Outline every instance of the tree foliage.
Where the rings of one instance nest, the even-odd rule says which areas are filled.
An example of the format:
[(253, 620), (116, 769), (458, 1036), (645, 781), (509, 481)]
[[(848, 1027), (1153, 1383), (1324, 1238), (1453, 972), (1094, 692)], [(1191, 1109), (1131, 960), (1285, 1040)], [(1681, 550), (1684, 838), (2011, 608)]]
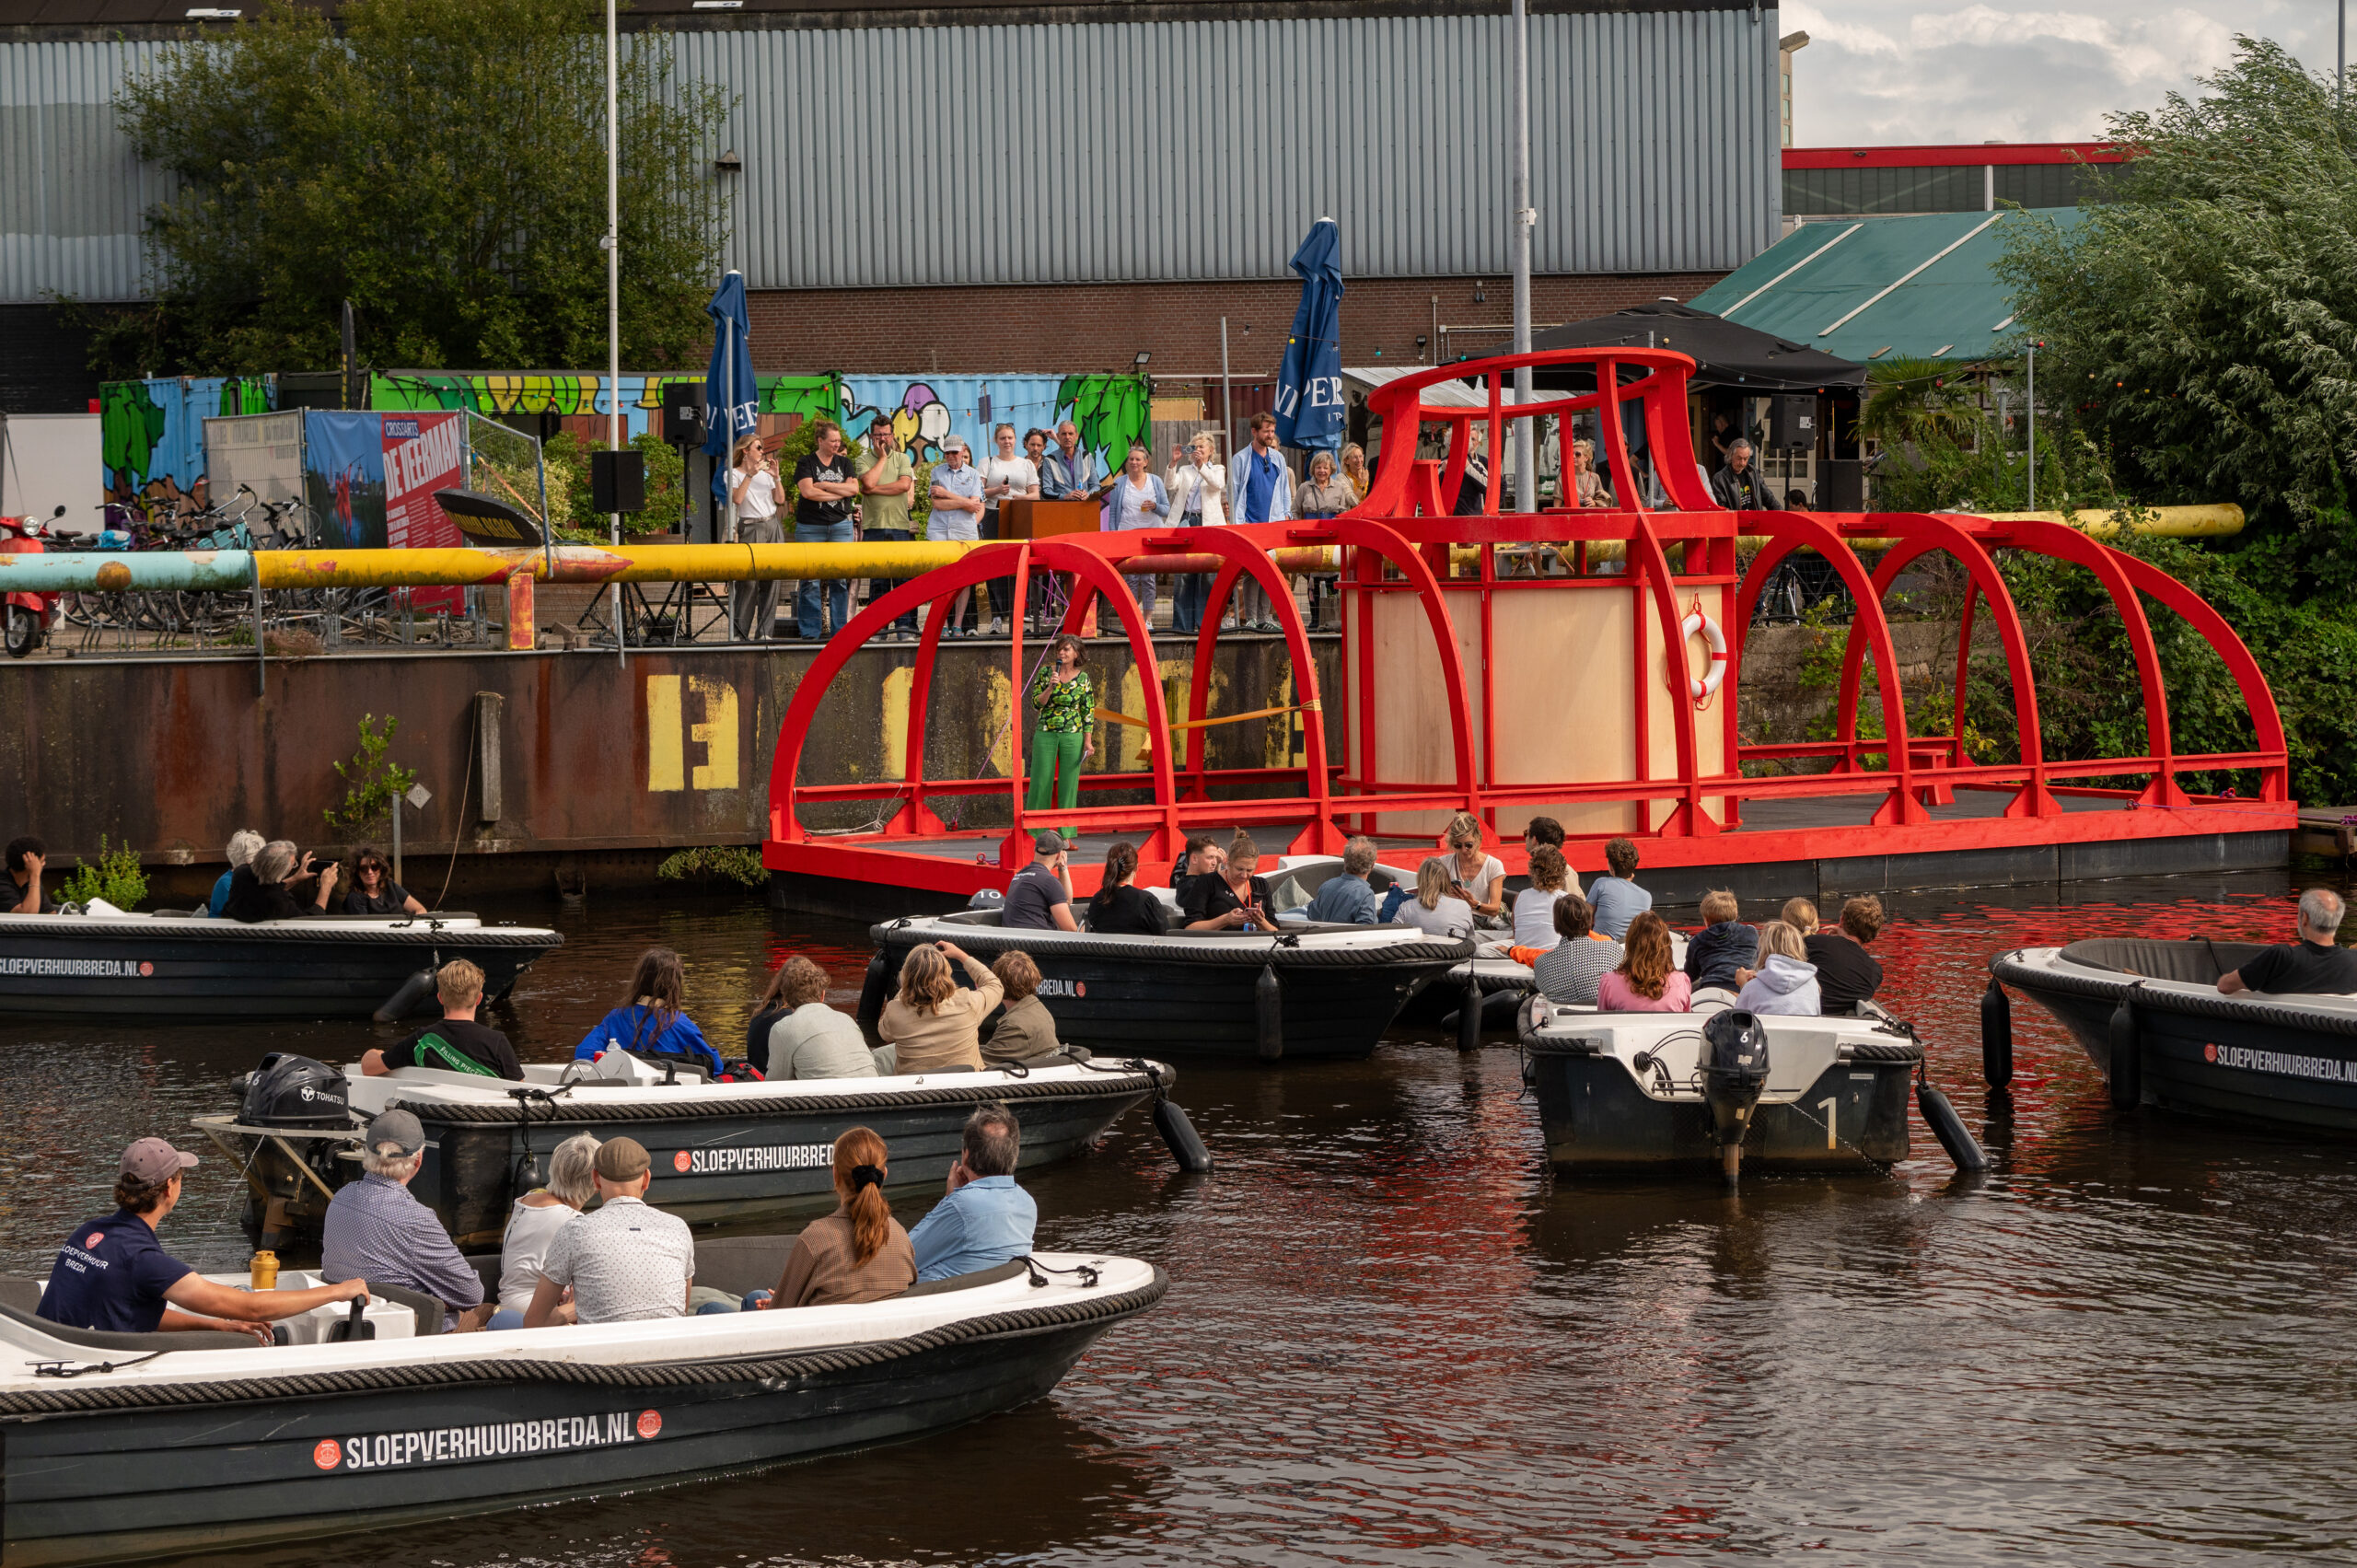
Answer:
[(2251, 513), (2308, 528), (2349, 508), (2350, 478), (2357, 464), (2357, 125), (2335, 105), (2332, 80), (2307, 71), (2276, 43), (2244, 37), (2234, 62), (2190, 98), (2172, 93), (2160, 110), (2107, 115), (2109, 140), (2139, 152), (2104, 176), (2113, 202), (2088, 205), (2073, 227), (2047, 222), (2015, 225), (1999, 272), (2014, 285), (2021, 322), (2046, 344), (2038, 356), (2042, 401), (2059, 402), (2114, 450), (2123, 482), (2151, 502), (2236, 498)]
[[(581, 0), (351, 0), (332, 27), (319, 11), (271, 0), (256, 19), (167, 51), (155, 69), (125, 84), (119, 112), (141, 156), (173, 176), (174, 192), (149, 211), (147, 237), (159, 285), (157, 305), (119, 318), (99, 335), (100, 369), (231, 373), (331, 366), (339, 352), (341, 301), (354, 302), (362, 359), (376, 365), (533, 366), (602, 364), (607, 354), (605, 63), (601, 13)], [(647, 30), (624, 41), (620, 75), (621, 356), (633, 365), (692, 364), (706, 328), (702, 307), (719, 263), (726, 220), (724, 192), (704, 168), (702, 139), (731, 106), (720, 90), (678, 80), (668, 34)]]

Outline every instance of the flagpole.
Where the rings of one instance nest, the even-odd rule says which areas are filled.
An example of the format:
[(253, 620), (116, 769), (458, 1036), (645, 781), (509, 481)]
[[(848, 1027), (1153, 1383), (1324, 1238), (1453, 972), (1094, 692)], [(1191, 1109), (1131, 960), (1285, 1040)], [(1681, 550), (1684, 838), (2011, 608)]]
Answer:
[[(1513, 0), (1511, 61), (1514, 137), (1512, 258), (1512, 353), (1527, 355), (1532, 349), (1531, 295), (1531, 239), (1536, 213), (1531, 204), (1527, 29), (1525, 0)], [(1537, 481), (1537, 420), (1516, 420), (1515, 509), (1526, 513), (1538, 510)], [(1515, 403), (1527, 407), (1534, 398), (1534, 377), (1527, 364), (1515, 370)]]
[[(607, 52), (606, 96), (608, 183), (608, 227), (604, 242), (608, 259), (609, 305), (609, 450), (618, 458), (623, 447), (623, 422), (620, 401), (619, 285), (619, 169), (617, 0), (606, 0)], [(626, 664), (626, 640), (620, 583), (612, 586), (612, 606), (619, 659)], [(620, 511), (610, 514), (610, 540), (619, 547), (621, 537)]]

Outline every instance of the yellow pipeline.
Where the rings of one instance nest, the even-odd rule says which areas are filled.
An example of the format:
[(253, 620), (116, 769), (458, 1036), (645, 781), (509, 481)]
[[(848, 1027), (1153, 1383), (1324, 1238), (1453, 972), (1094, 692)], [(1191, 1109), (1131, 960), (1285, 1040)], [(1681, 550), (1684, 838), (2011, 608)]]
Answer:
[[(713, 544), (556, 547), (552, 562), (539, 549), (480, 548), (262, 552), (254, 557), (265, 589), (323, 587), (499, 584), (521, 569), (538, 580), (567, 583), (737, 581), (750, 579), (906, 578), (952, 563), (978, 546), (971, 542), (863, 542), (840, 544)], [(1279, 566), (1295, 573), (1335, 570), (1336, 551), (1329, 547), (1306, 547), (1276, 551)], [(1213, 571), (1219, 559), (1207, 555), (1155, 558), (1158, 571)]]

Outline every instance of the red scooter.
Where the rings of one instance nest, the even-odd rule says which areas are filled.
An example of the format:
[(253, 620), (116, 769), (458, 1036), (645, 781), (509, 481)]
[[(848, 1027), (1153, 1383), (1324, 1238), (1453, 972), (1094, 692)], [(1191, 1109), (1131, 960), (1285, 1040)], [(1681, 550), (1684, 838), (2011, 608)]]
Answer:
[[(59, 593), (21, 591), (7, 593), (5, 603), (5, 647), (11, 656), (23, 657), (39, 648), (54, 619)], [(50, 526), (29, 517), (0, 517), (0, 553), (45, 553)], [(59, 505), (49, 522), (65, 515), (65, 507)]]

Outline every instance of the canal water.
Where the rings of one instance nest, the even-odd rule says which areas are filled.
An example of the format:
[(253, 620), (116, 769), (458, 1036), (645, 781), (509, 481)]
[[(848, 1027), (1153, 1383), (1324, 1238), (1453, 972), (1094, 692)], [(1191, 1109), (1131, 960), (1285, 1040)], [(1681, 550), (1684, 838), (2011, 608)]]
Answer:
[[(1979, 1081), (1978, 1005), (1991, 951), (2096, 934), (2287, 939), (2293, 922), (2282, 878), (2107, 885), (1999, 902), (1977, 892), (1894, 899), (1884, 1000), (1922, 1028), (1933, 1072), (1994, 1157), (1987, 1179), (1959, 1183), (1920, 1123), (1914, 1158), (1884, 1177), (1748, 1179), (1735, 1198), (1707, 1182), (1554, 1179), (1510, 1046), (1461, 1056), (1445, 1040), (1399, 1034), (1365, 1063), (1182, 1069), (1178, 1092), (1221, 1163), (1211, 1177), (1180, 1176), (1141, 1114), (1080, 1161), (1032, 1176), (1043, 1244), (1140, 1254), (1170, 1272), (1166, 1303), (1102, 1340), (1051, 1400), (927, 1442), (737, 1479), (206, 1560), (218, 1564), (370, 1563), (371, 1568), (908, 1563), (1514, 1564), (1740, 1557), (1891, 1563), (2206, 1563), (2357, 1557), (2352, 1275), (2357, 1275), (2357, 1146), (2109, 1110), (2098, 1076), (2032, 1002), (2015, 999), (2017, 1079), (2009, 1113), (1993, 1114)], [(0, 1121), (0, 1270), (42, 1268), (69, 1226), (101, 1211), (122, 1144), (231, 1104), (226, 1080), (273, 1048), (347, 1060), (394, 1032), (351, 1025), (209, 1025), (41, 1026), (14, 1033)], [(801, 951), (855, 989), (867, 954), (864, 932), (773, 918), (751, 901), (680, 905), (603, 897), (562, 912), (533, 902), (485, 912), (561, 924), (568, 945), (528, 975), (500, 1021), (527, 1059), (559, 1060), (610, 1004), (643, 946), (668, 943), (689, 960), (691, 1011), (716, 1040), (737, 1040), (765, 968)], [(208, 1159), (164, 1239), (202, 1268), (242, 1268), (232, 1173)]]

